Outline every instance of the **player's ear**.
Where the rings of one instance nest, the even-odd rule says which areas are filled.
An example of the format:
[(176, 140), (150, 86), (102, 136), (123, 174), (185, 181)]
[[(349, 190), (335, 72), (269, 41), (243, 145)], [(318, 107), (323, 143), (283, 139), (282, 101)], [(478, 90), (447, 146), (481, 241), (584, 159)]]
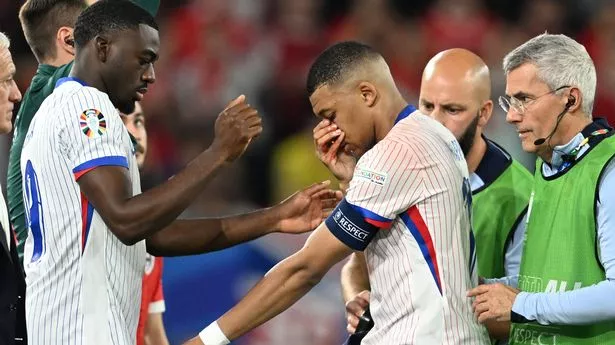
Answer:
[(63, 26), (58, 29), (56, 39), (59, 44), (59, 49), (63, 50), (69, 54), (74, 56), (75, 54), (73, 28)]
[(479, 111), (479, 120), (478, 125), (481, 127), (485, 127), (489, 121), (491, 117), (493, 109), (493, 101), (489, 100), (488, 100), (483, 103), (483, 104)]
[(95, 48), (97, 52), (97, 55), (99, 59), (103, 63), (107, 61), (109, 53), (110, 46), (109, 45), (109, 41), (104, 37), (100, 36), (96, 36), (95, 39)]
[(376, 103), (378, 97), (378, 93), (376, 87), (372, 83), (364, 82), (359, 83), (358, 87), (361, 97), (361, 99), (365, 105), (369, 107), (373, 107)]

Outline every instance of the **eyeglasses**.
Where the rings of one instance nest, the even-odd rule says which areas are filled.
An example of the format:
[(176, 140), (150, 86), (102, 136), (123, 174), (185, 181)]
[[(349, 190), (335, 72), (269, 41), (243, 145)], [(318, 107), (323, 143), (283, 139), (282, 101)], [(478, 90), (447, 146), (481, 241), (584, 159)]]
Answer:
[(565, 85), (541, 95), (534, 98), (526, 97), (522, 100), (514, 96), (500, 96), (498, 100), (501, 107), (507, 114), (511, 108), (520, 114), (524, 114), (527, 109), (527, 107), (542, 97), (570, 87), (571, 86)]

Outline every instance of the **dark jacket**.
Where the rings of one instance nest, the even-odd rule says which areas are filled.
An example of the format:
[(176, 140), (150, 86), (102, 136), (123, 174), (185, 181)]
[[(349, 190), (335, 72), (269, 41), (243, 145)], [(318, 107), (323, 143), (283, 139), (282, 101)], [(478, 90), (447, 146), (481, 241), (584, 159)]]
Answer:
[(9, 244), (6, 243), (5, 229), (0, 225), (0, 345), (27, 344), (27, 339), (25, 319), (25, 284), (24, 273), (20, 262), (18, 258), (15, 242), (12, 236)]

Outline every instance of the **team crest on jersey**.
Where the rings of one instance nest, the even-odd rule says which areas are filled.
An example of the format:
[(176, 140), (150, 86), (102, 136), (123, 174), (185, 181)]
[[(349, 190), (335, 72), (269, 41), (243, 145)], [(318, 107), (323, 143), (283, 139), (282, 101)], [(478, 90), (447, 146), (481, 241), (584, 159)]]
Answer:
[(82, 131), (86, 136), (90, 138), (94, 138), (98, 137), (102, 135), (106, 132), (106, 120), (103, 114), (99, 110), (95, 109), (89, 109), (80, 114), (80, 126)]
[(381, 186), (385, 185), (387, 178), (387, 174), (385, 173), (372, 171), (372, 170), (358, 168), (358, 169), (355, 170), (354, 177), (365, 180), (371, 183), (377, 184), (377, 185)]

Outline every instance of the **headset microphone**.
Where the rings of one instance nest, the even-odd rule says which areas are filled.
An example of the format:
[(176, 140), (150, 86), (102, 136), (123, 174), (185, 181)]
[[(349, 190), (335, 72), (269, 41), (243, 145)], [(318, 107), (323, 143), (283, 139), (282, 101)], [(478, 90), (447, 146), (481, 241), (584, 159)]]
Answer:
[(553, 129), (550, 134), (546, 137), (535, 140), (534, 143), (535, 146), (541, 145), (551, 138), (554, 134), (558, 128), (559, 124), (563, 117), (568, 111), (570, 107), (574, 105), (576, 101), (575, 97), (571, 95), (572, 96), (569, 96), (568, 100), (562, 112), (558, 115), (556, 123)]

